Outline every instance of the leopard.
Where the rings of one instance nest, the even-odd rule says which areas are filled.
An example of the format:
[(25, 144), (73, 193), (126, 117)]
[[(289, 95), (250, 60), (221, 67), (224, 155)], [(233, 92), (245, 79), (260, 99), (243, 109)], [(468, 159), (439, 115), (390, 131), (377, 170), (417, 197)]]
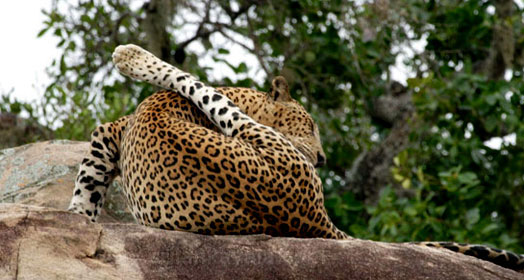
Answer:
[[(119, 71), (125, 76), (150, 83), (163, 89), (145, 99), (132, 114), (99, 126), (92, 132), (89, 151), (79, 167), (69, 211), (87, 216), (92, 222), (96, 222), (103, 206), (106, 192), (116, 175), (121, 177), (127, 203), (137, 223), (151, 227), (212, 235), (266, 234), (271, 236), (346, 240), (354, 239), (336, 227), (328, 215), (324, 204), (323, 185), (316, 168), (326, 164), (326, 155), (322, 148), (318, 126), (300, 103), (291, 96), (286, 79), (281, 76), (274, 77), (267, 93), (252, 89), (231, 87), (211, 87), (189, 74), (163, 61), (141, 47), (131, 44), (118, 46), (113, 53), (113, 61)], [(452, 242), (411, 242), (420, 246), (442, 248), (479, 258), (524, 273), (524, 256), (487, 246)]]

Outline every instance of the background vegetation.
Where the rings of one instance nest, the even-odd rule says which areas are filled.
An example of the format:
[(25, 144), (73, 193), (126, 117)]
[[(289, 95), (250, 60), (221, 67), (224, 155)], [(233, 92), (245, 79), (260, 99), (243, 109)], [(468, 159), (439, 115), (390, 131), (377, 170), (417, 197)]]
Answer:
[[(138, 103), (156, 90), (149, 85), (125, 79), (115, 73), (109, 57), (117, 44), (132, 43), (142, 45), (168, 61), (214, 85), (232, 85), (268, 89), (268, 80), (281, 73), (289, 80), (294, 97), (303, 103), (319, 124), (329, 163), (319, 171), (323, 179), (330, 215), (340, 228), (357, 237), (384, 241), (448, 240), (486, 244), (524, 252), (524, 124), (523, 119), (524, 93), (524, 8), (513, 1), (393, 0), (357, 1), (274, 0), (140, 1), (109, 0), (57, 1), (44, 12), (48, 16), (40, 34), (51, 33), (60, 39), (58, 46), (62, 53), (48, 69), (53, 81), (47, 88), (41, 101), (25, 105), (4, 94), (0, 110), (14, 113), (25, 112), (45, 126), (53, 128), (56, 138), (85, 140), (96, 125), (133, 112)], [(405, 86), (392, 80), (397, 62), (404, 64), (413, 74)], [(515, 141), (503, 141), (500, 147), (486, 146), (486, 141), (507, 135)]]

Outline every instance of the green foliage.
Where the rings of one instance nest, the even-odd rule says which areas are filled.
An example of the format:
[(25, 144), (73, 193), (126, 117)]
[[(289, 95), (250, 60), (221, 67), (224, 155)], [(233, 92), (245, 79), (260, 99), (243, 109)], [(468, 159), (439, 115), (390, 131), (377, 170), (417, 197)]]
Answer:
[[(76, 4), (65, 3), (61, 1), (54, 1), (54, 9), (43, 12), (47, 17), (42, 30), (38, 33), (39, 37), (48, 32), (60, 39), (57, 47), (61, 49), (62, 55), (53, 61), (48, 72), (53, 81), (45, 90), (42, 100), (34, 106), (42, 110), (40, 120), (46, 125), (54, 129), (57, 138), (87, 140), (91, 132), (97, 124), (115, 120), (120, 117), (133, 112), (137, 104), (151, 93), (153, 87), (146, 84), (132, 83), (117, 75), (111, 63), (111, 55), (114, 48), (122, 42), (135, 41), (141, 31), (134, 11), (130, 10), (129, 5), (122, 5), (117, 1), (108, 1), (80, 1)], [(64, 12), (69, 9), (74, 9), (74, 13)], [(139, 9), (136, 13), (141, 14)]]
[[(211, 1), (215, 13), (223, 16), (220, 23), (209, 20), (200, 30), (213, 31), (229, 43), (243, 46), (260, 64), (268, 76), (283, 74), (288, 79), (293, 96), (302, 102), (319, 124), (328, 162), (319, 172), (325, 183), (326, 204), (331, 217), (340, 228), (357, 237), (391, 241), (446, 240), (488, 244), (524, 252), (524, 178), (522, 174), (524, 163), (524, 84), (523, 80), (524, 46), (523, 10), (514, 4), (512, 16), (503, 19), (493, 10), (497, 2), (480, 0), (466, 1), (362, 1), (268, 1), (262, 6), (243, 1)], [(121, 78), (110, 63), (110, 55), (117, 44), (130, 43), (145, 45), (144, 30), (140, 22), (146, 11), (125, 1), (99, 0), (73, 4), (56, 1), (68, 7), (46, 11), (47, 20), (39, 35), (49, 32), (60, 39), (58, 47), (63, 53), (48, 69), (53, 81), (39, 104), (23, 104), (6, 97), (0, 105), (0, 111), (26, 112), (55, 129), (58, 137), (85, 140), (95, 125), (131, 113), (139, 102), (155, 90), (150, 86)], [(392, 184), (382, 187), (380, 198), (376, 204), (366, 205), (349, 192), (341, 192), (350, 182), (352, 164), (363, 151), (371, 149), (388, 135), (390, 127), (374, 122), (369, 113), (374, 99), (384, 94), (399, 55), (414, 52), (404, 63), (416, 74), (406, 82), (416, 110), (410, 147), (397, 156), (391, 169)], [(239, 57), (212, 35), (206, 35), (192, 43), (206, 47), (203, 53), (184, 48), (185, 61), (180, 67), (213, 84), (252, 87), (268, 89), (270, 80), (260, 83), (249, 77), (248, 58), (232, 64), (230, 57)], [(507, 79), (486, 75), (489, 66), (482, 63), (503, 43), (493, 41), (502, 23), (510, 26), (511, 45), (500, 57), (512, 56), (504, 68), (512, 71), (512, 77)], [(176, 38), (184, 34), (183, 27), (191, 24), (182, 16), (190, 12), (203, 19), (202, 4), (190, 2), (177, 6), (173, 25), (168, 29), (173, 34), (171, 52), (175, 57), (183, 40)], [(499, 150), (488, 147), (484, 142), (508, 135), (515, 135), (516, 144), (504, 143)], [(422, 51), (411, 48), (412, 43), (425, 39), (427, 43)], [(218, 71), (235, 75), (217, 80), (212, 74)], [(210, 66), (202, 60), (205, 55), (217, 64)]]
[(20, 102), (16, 100), (11, 97), (12, 92), (8, 92), (10, 93), (3, 94), (1, 97), (0, 108), (0, 112), (11, 112), (9, 113), (19, 114), (22, 110), (23, 104)]
[(396, 165), (393, 169), (393, 174), (398, 181), (410, 184), (402, 184), (411, 195), (407, 196), (400, 196), (390, 187), (383, 188), (377, 205), (367, 206), (355, 200), (351, 193), (346, 193), (343, 197), (333, 196), (328, 198), (326, 204), (331, 208), (335, 209), (334, 215), (340, 224), (349, 225), (345, 230), (356, 236), (363, 238), (395, 242), (404, 242), (416, 240), (452, 240), (460, 242), (481, 243), (506, 248), (522, 249), (518, 237), (508, 232), (501, 215), (488, 206), (485, 197), (485, 188), (475, 173), (463, 171), (461, 167), (454, 167), (449, 170), (438, 173), (435, 178), (423, 173), (422, 167), (416, 170), (406, 168), (408, 153), (404, 151), (399, 157), (405, 160), (396, 159)]
[[(342, 228), (359, 237), (381, 240), (396, 241), (423, 240), (453, 240), (461, 242), (482, 243), (520, 251), (524, 251), (524, 198), (522, 168), (524, 164), (523, 141), (524, 137), (523, 108), (524, 102), (522, 73), (523, 69), (522, 61), (515, 60), (512, 66), (513, 75), (511, 79), (491, 79), (474, 68), (489, 55), (494, 24), (500, 19), (486, 11), (492, 3), (483, 1), (445, 2), (438, 5), (412, 5), (419, 17), (427, 18), (428, 22), (410, 22), (412, 29), (421, 33), (412, 37), (428, 36), (425, 52), (416, 55), (410, 63), (418, 75), (408, 81), (408, 87), (414, 91), (413, 100), (417, 111), (411, 147), (396, 158), (392, 173), (395, 180), (404, 189), (384, 188), (377, 205), (364, 205), (356, 201), (350, 193), (340, 197), (335, 194), (327, 198), (327, 207), (332, 210), (334, 219)], [(494, 137), (501, 137), (512, 133), (517, 140), (515, 144), (503, 143), (500, 149), (492, 149), (484, 143)], [(516, 36), (522, 40), (524, 31), (521, 24), (513, 27)], [(522, 11), (516, 14), (522, 22)]]

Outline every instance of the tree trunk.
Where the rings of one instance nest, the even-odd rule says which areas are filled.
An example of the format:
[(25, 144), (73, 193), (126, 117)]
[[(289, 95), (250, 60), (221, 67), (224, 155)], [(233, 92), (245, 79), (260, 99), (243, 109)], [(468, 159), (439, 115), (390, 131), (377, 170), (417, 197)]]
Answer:
[(412, 95), (404, 86), (394, 81), (389, 87), (387, 94), (376, 99), (372, 107), (369, 111), (374, 120), (392, 128), (387, 137), (381, 142), (368, 151), (363, 152), (354, 163), (350, 172), (350, 176), (351, 180), (346, 188), (340, 191), (346, 191), (350, 190), (356, 194), (357, 198), (371, 204), (375, 202), (381, 189), (392, 182), (392, 178), (390, 169), (393, 163), (393, 159), (409, 145), (409, 135), (412, 130), (412, 124), (411, 120), (414, 112), (414, 106), (412, 102)]
[(141, 24), (145, 32), (148, 45), (147, 44), (147, 49), (161, 59), (171, 64), (175, 64), (174, 57), (171, 50), (172, 44), (169, 34), (166, 29), (170, 24), (173, 18), (173, 14), (176, 3), (170, 0), (151, 0), (145, 3), (143, 7), (146, 15)]

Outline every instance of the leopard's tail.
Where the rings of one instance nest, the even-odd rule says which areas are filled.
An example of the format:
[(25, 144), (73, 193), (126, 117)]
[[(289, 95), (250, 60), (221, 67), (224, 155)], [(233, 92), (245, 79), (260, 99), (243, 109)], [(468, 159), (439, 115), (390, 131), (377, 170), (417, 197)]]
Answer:
[(521, 273), (524, 273), (524, 255), (520, 255), (509, 251), (493, 248), (483, 245), (466, 244), (451, 242), (414, 242), (414, 244), (421, 246), (447, 249), (456, 252), (466, 255), (472, 256), (483, 260), (488, 261), (503, 267), (514, 270)]

